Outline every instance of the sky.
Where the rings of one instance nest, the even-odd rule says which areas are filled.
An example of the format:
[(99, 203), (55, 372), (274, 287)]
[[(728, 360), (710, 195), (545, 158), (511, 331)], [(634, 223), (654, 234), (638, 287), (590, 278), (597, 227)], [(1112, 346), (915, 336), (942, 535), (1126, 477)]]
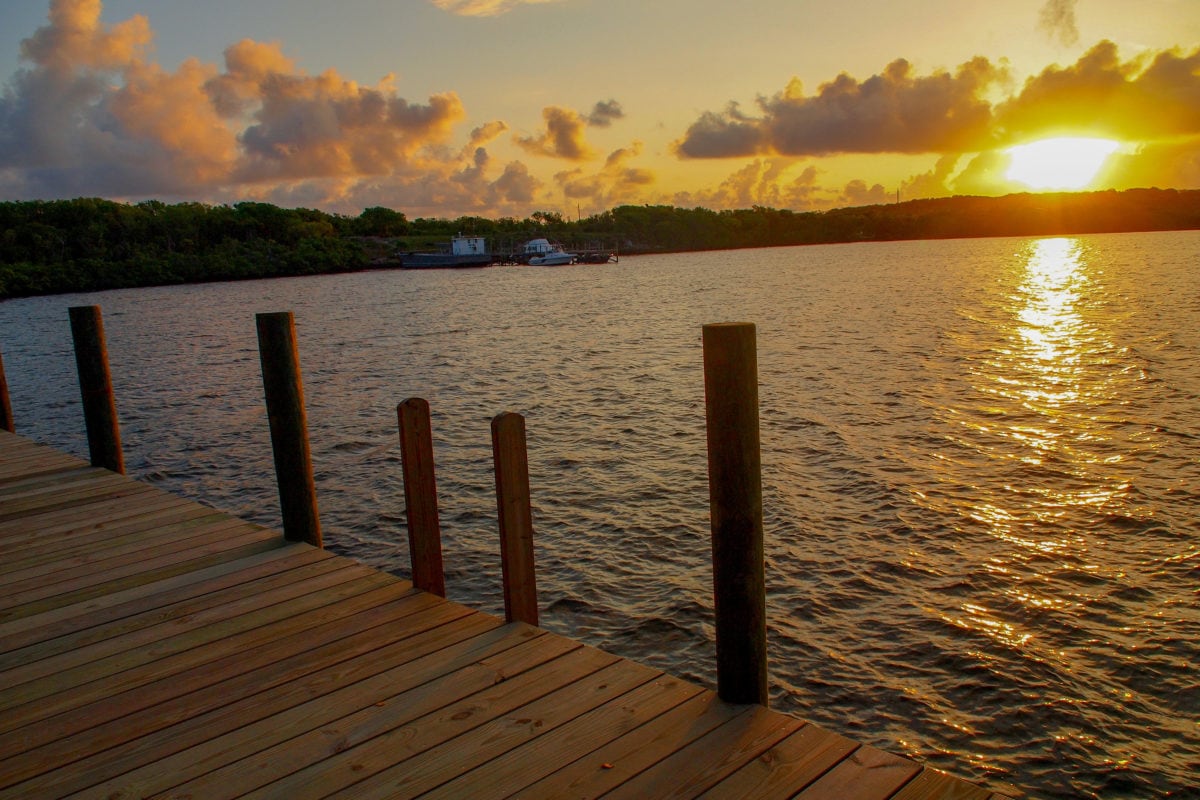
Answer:
[[(526, 217), (536, 210), (583, 217), (625, 204), (812, 210), (960, 194), (998, 195), (1042, 188), (1009, 176), (1018, 145), (1061, 136), (1111, 140), (1078, 188), (1200, 188), (1200, 0), (570, 0), (0, 0), (0, 201), (86, 197), (219, 203), (254, 200), (354, 215), (366, 207), (385, 206), (415, 217)], [(1070, 144), (1048, 158), (1068, 161), (1087, 149)], [(1039, 175), (1036, 162), (1019, 175)]]

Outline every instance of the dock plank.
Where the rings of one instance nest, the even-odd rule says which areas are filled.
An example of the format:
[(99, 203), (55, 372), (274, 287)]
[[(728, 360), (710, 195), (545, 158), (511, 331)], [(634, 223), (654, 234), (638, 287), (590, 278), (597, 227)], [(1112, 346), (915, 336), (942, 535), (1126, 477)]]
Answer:
[(645, 684), (661, 674), (651, 668), (625, 661), (616, 661), (591, 674), (574, 680), (553, 692), (496, 717), (459, 736), (453, 749), (432, 748), (374, 775), (367, 780), (347, 787), (331, 796), (363, 800), (380, 800), (384, 798), (415, 798), (453, 779), (462, 770), (477, 767), (521, 744), (555, 735), (560, 726)]
[(725, 704), (711, 691), (529, 625), (504, 621), (413, 588), (409, 582), (137, 482), (0, 430), (0, 798), (101, 797), (373, 797), (482, 798), (525, 797), (888, 798), (892, 800), (1002, 800), (988, 790), (762, 707)]
[[(388, 576), (377, 575), (353, 576), (348, 569), (325, 576), (323, 592), (317, 589), (292, 597), (285, 598), (240, 615), (188, 630), (180, 636), (102, 658), (82, 667), (46, 676), (11, 687), (0, 702), (0, 752), (9, 746), (8, 733), (100, 699), (121, 693), (130, 693), (144, 685), (173, 675), (195, 664), (206, 663), (237, 652), (248, 644), (284, 637), (312, 624), (315, 620), (345, 615), (353, 606), (351, 599), (387, 583)], [(41, 723), (39, 730), (47, 730), (48, 726)]]
[(61, 580), (79, 575), (91, 574), (129, 555), (144, 558), (181, 549), (191, 549), (192, 545), (188, 540), (197, 537), (212, 538), (220, 532), (240, 527), (241, 523), (217, 512), (172, 522), (165, 521), (131, 535), (111, 535), (97, 541), (50, 553), (43, 552), (31, 555), (12, 565), (16, 567), (4, 575), (13, 586), (20, 586), (22, 581), (35, 580)]
[(604, 795), (659, 762), (670, 754), (686, 747), (715, 729), (750, 712), (750, 708), (723, 703), (711, 690), (705, 690), (651, 721), (585, 755), (568, 765), (542, 777), (514, 796), (525, 798), (554, 797), (595, 798)]
[[(90, 788), (99, 796), (139, 797), (163, 788), (160, 778), (164, 771), (178, 774), (181, 780), (202, 772), (190, 766), (195, 753), (167, 760), (183, 751), (363, 681), (374, 680), (393, 686), (442, 664), (465, 658), (476, 659), (515, 645), (537, 631), (508, 631), (496, 618), (443, 603), (428, 613), (418, 614), (427, 595), (413, 595), (352, 617), (346, 624), (330, 625), (303, 634), (315, 647), (285, 657), (261, 649), (236, 662), (248, 671), (226, 677), (219, 694), (191, 686), (187, 673), (170, 684), (190, 687), (172, 696), (159, 695), (155, 704), (121, 717), (98, 709), (106, 721), (30, 752), (24, 776), (41, 775), (15, 787), (19, 791)], [(79, 773), (65, 774), (41, 766), (77, 758)], [(404, 626), (386, 624), (411, 615), (420, 614)]]
[(796, 795), (797, 800), (839, 800), (851, 796), (865, 800), (887, 800), (921, 771), (921, 767), (914, 762), (863, 744), (818, 780)]
[(147, 562), (131, 564), (120, 570), (97, 572), (86, 580), (78, 581), (66, 591), (61, 585), (53, 588), (39, 587), (18, 598), (3, 598), (12, 602), (0, 602), (0, 623), (81, 602), (143, 584), (153, 582), (249, 555), (278, 548), (278, 537), (265, 530), (247, 523), (242, 523), (239, 536), (205, 543), (190, 550), (178, 551)]
[[(275, 597), (286, 599), (291, 592), (309, 591), (311, 587), (303, 585), (305, 581), (345, 567), (336, 560), (323, 559), (286, 571), (262, 577), (249, 586), (238, 585), (208, 593), (201, 598), (126, 617), (118, 621), (96, 626), (81, 632), (0, 656), (0, 680), (15, 685), (24, 681), (26, 672), (34, 677), (40, 674), (57, 673), (96, 661), (114, 653), (131, 650), (180, 635), (209, 622), (232, 617), (242, 609), (255, 608)], [(289, 592), (281, 595), (272, 594), (277, 590)]]
[(700, 688), (668, 675), (661, 675), (595, 710), (583, 714), (556, 730), (553, 736), (539, 736), (496, 757), (422, 795), (427, 800), (469, 797), (481, 800), (488, 798), (508, 798), (527, 788), (534, 780), (528, 765), (535, 762), (543, 770), (556, 771), (659, 716), (702, 692)]
[(747, 800), (765, 800), (769, 798), (791, 798), (800, 789), (806, 787), (848, 756), (859, 746), (847, 738), (812, 725), (805, 725), (704, 793), (699, 797), (711, 800), (718, 798), (735, 797)]
[[(175, 788), (171, 796), (189, 795), (214, 798), (243, 796), (288, 797), (305, 791), (322, 797), (384, 769), (407, 756), (421, 752), (527, 700), (585, 676), (614, 661), (559, 637), (540, 637), (520, 644), (473, 666), (447, 673), (401, 693), (385, 689), (383, 696), (371, 693), (349, 707), (301, 708), (303, 716), (294, 727), (304, 731), (244, 760), (232, 761), (198, 779)], [(326, 718), (330, 710), (339, 716), (312, 728), (312, 723)]]
[(747, 712), (736, 717), (668, 756), (605, 796), (615, 798), (691, 798), (706, 791), (727, 777), (746, 761), (756, 758), (805, 724), (801, 720), (773, 713), (762, 707), (752, 707)]
[(199, 506), (166, 502), (140, 504), (137, 516), (111, 522), (103, 526), (91, 525), (83, 529), (66, 530), (56, 535), (34, 530), (23, 535), (12, 535), (5, 543), (7, 547), (0, 556), (5, 566), (0, 571), (0, 581), (16, 572), (49, 561), (86, 558), (107, 548), (141, 540), (145, 537), (157, 536), (170, 526), (188, 526), (228, 517), (216, 511)]
[(36, 615), (0, 623), (0, 653), (93, 627), (135, 613), (189, 598), (232, 583), (248, 582), (263, 574), (316, 560), (334, 557), (329, 553), (296, 542), (235, 561), (223, 562), (207, 568), (142, 585)]
[(889, 800), (989, 800), (996, 796), (984, 789), (966, 783), (943, 772), (926, 766), (919, 774)]
[(211, 554), (224, 549), (231, 544), (260, 541), (265, 538), (263, 531), (238, 520), (223, 518), (213, 522), (208, 534), (195, 545), (170, 543), (144, 551), (103, 558), (91, 564), (66, 568), (47, 577), (39, 575), (5, 584), (0, 594), (0, 615), (8, 610), (50, 598), (74, 596), (80, 592), (109, 583), (116, 579), (139, 576), (157, 567), (193, 560), (200, 554)]

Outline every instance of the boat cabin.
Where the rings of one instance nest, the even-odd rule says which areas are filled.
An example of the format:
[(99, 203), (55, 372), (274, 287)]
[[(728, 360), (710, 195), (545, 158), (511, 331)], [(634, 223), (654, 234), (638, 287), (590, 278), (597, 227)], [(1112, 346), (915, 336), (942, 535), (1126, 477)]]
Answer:
[(545, 238), (536, 238), (527, 242), (524, 247), (524, 254), (528, 256), (531, 255), (539, 255), (553, 252), (559, 248), (553, 245)]
[(452, 246), (451, 253), (454, 255), (482, 255), (487, 254), (486, 241), (484, 237), (466, 236), (459, 235), (452, 238)]

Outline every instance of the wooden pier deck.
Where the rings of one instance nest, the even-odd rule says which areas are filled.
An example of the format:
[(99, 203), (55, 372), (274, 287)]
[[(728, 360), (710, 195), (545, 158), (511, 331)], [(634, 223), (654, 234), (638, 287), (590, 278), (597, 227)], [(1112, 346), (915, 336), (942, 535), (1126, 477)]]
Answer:
[(0, 798), (438, 797), (443, 798), (675, 797), (990, 800), (989, 791), (762, 707), (725, 704), (713, 692), (532, 626), (511, 623), (414, 589), (408, 582), (110, 472), (0, 430)]

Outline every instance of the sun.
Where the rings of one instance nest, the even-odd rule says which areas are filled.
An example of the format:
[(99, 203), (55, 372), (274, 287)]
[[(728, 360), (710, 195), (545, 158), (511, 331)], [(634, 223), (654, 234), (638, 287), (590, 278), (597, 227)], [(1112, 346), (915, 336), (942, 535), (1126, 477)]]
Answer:
[(1040, 140), (1009, 148), (1010, 166), (1005, 176), (1008, 180), (1023, 184), (1034, 189), (1083, 189), (1094, 179), (1111, 154), (1119, 148), (1119, 143), (1110, 139), (1078, 137), (1059, 137)]

